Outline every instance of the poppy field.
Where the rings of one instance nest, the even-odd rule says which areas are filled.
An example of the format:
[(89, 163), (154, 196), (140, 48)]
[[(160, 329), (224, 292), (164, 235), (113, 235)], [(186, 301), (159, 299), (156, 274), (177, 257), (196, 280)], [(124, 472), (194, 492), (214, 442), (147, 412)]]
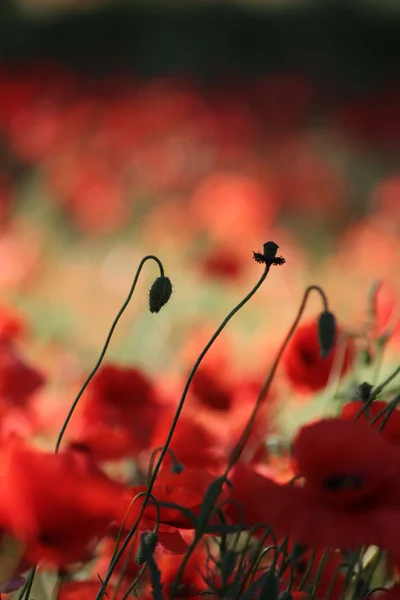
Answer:
[(140, 79), (125, 73), (89, 76), (46, 60), (0, 65), (0, 595), (11, 600), (99, 600), (207, 598), (238, 600), (397, 600), (400, 595), (400, 401), (400, 86), (389, 82), (372, 89), (334, 95), (307, 77), (292, 71), (206, 83), (183, 76)]

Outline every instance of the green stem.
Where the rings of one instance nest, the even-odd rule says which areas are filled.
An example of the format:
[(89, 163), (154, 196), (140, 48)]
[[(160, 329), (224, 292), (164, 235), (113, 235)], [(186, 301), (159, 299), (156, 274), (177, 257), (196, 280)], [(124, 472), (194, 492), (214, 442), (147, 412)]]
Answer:
[[(266, 265), (263, 274), (257, 283), (241, 302), (231, 311), (218, 328), (197, 359), (191, 371), (187, 380), (180, 400), (166, 441), (153, 471), (152, 475), (144, 501), (135, 523), (129, 532), (120, 550), (110, 564), (102, 586), (95, 600), (100, 600), (102, 596), (102, 592), (109, 581), (117, 564), (130, 540), (134, 534), (142, 517), (150, 496), (155, 481), (164, 458), (167, 452), (179, 419), (192, 380), (196, 372), (204, 357), (214, 342), (235, 314), (247, 303), (260, 287), (266, 278), (270, 269), (270, 265)], [(176, 586), (174, 584), (173, 592)]]
[(129, 304), (134, 291), (142, 269), (146, 261), (153, 260), (158, 264), (160, 271), (160, 275), (164, 277), (164, 271), (162, 263), (156, 256), (148, 255), (141, 260), (134, 279), (127, 297), (112, 324), (105, 343), (98, 359), (94, 367), (82, 386), (71, 406), (60, 432), (56, 443), (55, 452), (58, 453), (61, 442), (74, 411), (81, 397), (100, 366), (106, 353), (113, 334), (120, 318)]
[[(214, 490), (217, 498), (222, 489), (223, 481), (227, 479), (229, 473), (239, 458), (248, 440), (260, 407), (270, 387), (281, 359), (286, 348), (300, 321), (306, 306), (309, 296), (312, 291), (316, 291), (320, 294), (324, 307), (324, 311), (328, 311), (328, 303), (327, 298), (323, 290), (319, 286), (313, 285), (307, 288), (304, 294), (298, 313), (277, 354), (271, 368), (258, 397), (254, 408), (247, 424), (240, 438), (232, 452), (223, 476), (221, 478), (221, 484), (219, 489)], [(181, 564), (171, 592), (171, 599), (175, 592), (184, 569), (200, 538), (201, 528), (196, 533), (196, 535), (185, 556)], [(204, 523), (208, 521), (212, 508), (204, 516)], [(265, 271), (268, 273), (268, 266)], [(259, 285), (253, 290), (258, 289)]]

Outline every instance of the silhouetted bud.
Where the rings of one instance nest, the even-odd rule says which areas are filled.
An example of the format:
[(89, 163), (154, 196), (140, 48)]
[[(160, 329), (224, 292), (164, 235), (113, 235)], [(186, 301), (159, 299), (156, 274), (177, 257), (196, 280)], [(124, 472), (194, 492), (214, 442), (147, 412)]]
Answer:
[(165, 276), (159, 276), (152, 285), (150, 290), (149, 297), (149, 307), (151, 313), (158, 313), (163, 306), (168, 302), (171, 296), (172, 292), (172, 286), (171, 282), (169, 278)]
[(138, 549), (136, 553), (135, 560), (136, 565), (140, 566), (147, 560), (147, 556), (150, 554), (152, 555), (155, 549), (158, 542), (158, 535), (153, 531), (149, 531), (142, 534), (141, 540)]
[(359, 397), (363, 402), (367, 402), (369, 399), (371, 391), (374, 387), (372, 385), (366, 382), (364, 382), (358, 386), (357, 390)]
[(336, 336), (336, 321), (334, 316), (331, 312), (325, 311), (320, 314), (318, 322), (318, 329), (320, 349), (322, 358), (327, 358), (329, 355), (334, 345)]

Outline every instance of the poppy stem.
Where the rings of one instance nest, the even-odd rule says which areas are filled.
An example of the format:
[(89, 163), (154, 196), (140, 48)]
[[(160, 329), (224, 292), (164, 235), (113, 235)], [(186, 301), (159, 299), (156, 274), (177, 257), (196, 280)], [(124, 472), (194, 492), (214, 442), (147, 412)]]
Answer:
[(30, 572), (25, 585), (21, 593), (18, 598), (18, 600), (29, 600), (29, 596), (32, 589), (34, 579), (36, 572), (36, 567), (33, 567)]
[[(252, 289), (226, 317), (206, 345), (196, 361), (190, 373), (181, 396), (168, 436), (154, 469), (152, 475), (144, 501), (135, 523), (128, 534), (118, 553), (110, 564), (102, 586), (95, 600), (101, 600), (103, 592), (111, 577), (114, 571), (116, 566), (131, 538), (134, 534), (142, 517), (150, 496), (155, 481), (164, 458), (167, 452), (179, 419), (192, 380), (203, 359), (214, 342), (235, 314), (248, 302), (261, 286), (268, 274), (271, 266), (271, 262), (265, 266), (264, 272), (256, 284)], [(179, 580), (177, 578), (172, 587), (172, 595), (176, 590)], [(184, 558), (182, 565), (186, 563)], [(180, 572), (182, 574), (183, 568)]]
[(55, 453), (58, 453), (61, 442), (68, 425), (75, 409), (80, 399), (87, 387), (99, 368), (105, 356), (113, 334), (119, 320), (126, 309), (130, 301), (135, 289), (142, 269), (147, 260), (151, 260), (155, 261), (159, 268), (161, 277), (164, 277), (164, 268), (159, 258), (153, 255), (147, 255), (141, 260), (127, 297), (125, 301), (114, 319), (99, 357), (94, 367), (83, 384), (72, 404), (65, 420), (63, 424), (56, 443)]
[[(368, 410), (372, 403), (379, 395), (388, 384), (399, 375), (400, 371), (400, 365), (395, 370), (386, 380), (376, 387), (371, 389), (369, 397), (354, 417), (354, 420), (357, 420), (362, 414)], [(377, 419), (381, 414), (379, 413), (375, 418)]]
[[(231, 454), (229, 461), (221, 480), (220, 488), (215, 490), (216, 494), (220, 493), (222, 489), (223, 481), (227, 480), (230, 471), (240, 457), (250, 435), (259, 410), (265, 397), (268, 392), (283, 354), (303, 315), (308, 299), (312, 291), (316, 291), (321, 297), (324, 306), (324, 310), (328, 312), (328, 301), (325, 293), (322, 288), (316, 285), (312, 285), (307, 288), (305, 292), (297, 315), (284, 340), (276, 356), (269, 373), (262, 387), (253, 410), (246, 426), (243, 432)], [(188, 550), (181, 564), (171, 592), (171, 599), (176, 590), (181, 576), (188, 560), (199, 540), (200, 536), (196, 534), (195, 538)], [(211, 513), (211, 508), (204, 516), (204, 522), (206, 523)], [(253, 290), (257, 290), (263, 279), (262, 277), (258, 285)], [(268, 273), (269, 267), (267, 266), (263, 278)], [(201, 359), (204, 354), (200, 355)]]
[(312, 291), (318, 292), (321, 297), (324, 307), (324, 311), (328, 311), (328, 301), (325, 293), (319, 286), (313, 285), (307, 288), (304, 295), (296, 317), (275, 357), (272, 366), (260, 392), (249, 420), (231, 455), (229, 462), (224, 475), (227, 477), (230, 471), (239, 458), (248, 440), (260, 407), (269, 390), (284, 352), (300, 321), (304, 312), (309, 297)]

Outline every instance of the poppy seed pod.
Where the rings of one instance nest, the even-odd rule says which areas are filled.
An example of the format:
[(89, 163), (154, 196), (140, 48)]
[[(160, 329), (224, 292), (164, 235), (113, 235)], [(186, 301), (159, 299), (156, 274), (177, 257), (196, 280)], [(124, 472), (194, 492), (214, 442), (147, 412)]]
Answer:
[(281, 256), (277, 257), (276, 254), (279, 247), (275, 242), (271, 241), (264, 243), (262, 253), (258, 252), (253, 252), (253, 257), (256, 262), (260, 264), (264, 264), (269, 266), (276, 265), (282, 265), (286, 263), (285, 259)]
[(158, 313), (163, 306), (168, 302), (171, 296), (172, 292), (172, 286), (171, 282), (169, 278), (165, 276), (160, 276), (155, 280), (150, 289), (149, 296), (149, 307), (151, 313)]

